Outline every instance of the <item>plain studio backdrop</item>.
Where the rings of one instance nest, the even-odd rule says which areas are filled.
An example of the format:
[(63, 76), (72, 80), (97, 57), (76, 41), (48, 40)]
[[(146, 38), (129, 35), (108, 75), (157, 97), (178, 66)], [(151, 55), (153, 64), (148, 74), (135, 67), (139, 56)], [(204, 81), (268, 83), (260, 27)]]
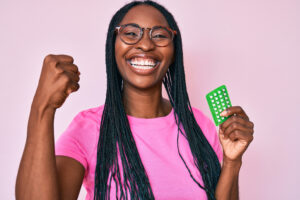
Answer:
[[(202, 110), (207, 116), (211, 117), (204, 95), (221, 84), (226, 84), (233, 104), (242, 106), (255, 124), (254, 140), (244, 155), (239, 178), (240, 196), (242, 200), (264, 199), (277, 200), (295, 200), (300, 198), (299, 181), (299, 169), (300, 157), (299, 144), (300, 134), (299, 130), (300, 96), (299, 82), (300, 69), (300, 0), (250, 0), (246, 1), (230, 0), (225, 1), (207, 0), (187, 1), (159, 0), (174, 16), (182, 33), (185, 69), (188, 91), (192, 105)], [(0, 199), (14, 199), (15, 181), (19, 164), (25, 143), (27, 123), (31, 104), (38, 82), (43, 59), (48, 54), (67, 54), (73, 56), (81, 72), (80, 90), (69, 97), (63, 106), (57, 111), (55, 121), (55, 138), (57, 139), (78, 112), (85, 109), (98, 106), (104, 103), (106, 91), (105, 44), (108, 25), (113, 14), (128, 1), (121, 0), (117, 1), (49, 0), (42, 1), (34, 0), (23, 1), (9, 0), (1, 0), (0, 5), (0, 85), (1, 89), (0, 120), (1, 125), (0, 154), (1, 165), (0, 176)], [(84, 199), (86, 189), (82, 188), (79, 199)]]

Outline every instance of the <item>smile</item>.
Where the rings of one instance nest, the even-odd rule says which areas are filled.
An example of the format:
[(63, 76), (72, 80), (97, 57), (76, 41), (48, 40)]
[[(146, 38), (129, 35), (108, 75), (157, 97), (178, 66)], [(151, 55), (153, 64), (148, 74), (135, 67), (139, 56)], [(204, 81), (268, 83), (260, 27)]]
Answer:
[(150, 59), (138, 58), (137, 57), (135, 58), (130, 59), (130, 64), (134, 67), (138, 68), (142, 68), (149, 69), (155, 67), (158, 62), (157, 61), (153, 59)]
[(146, 75), (150, 74), (159, 66), (160, 62), (154, 59), (148, 58), (134, 57), (128, 60), (127, 59), (127, 63), (134, 72), (140, 75)]

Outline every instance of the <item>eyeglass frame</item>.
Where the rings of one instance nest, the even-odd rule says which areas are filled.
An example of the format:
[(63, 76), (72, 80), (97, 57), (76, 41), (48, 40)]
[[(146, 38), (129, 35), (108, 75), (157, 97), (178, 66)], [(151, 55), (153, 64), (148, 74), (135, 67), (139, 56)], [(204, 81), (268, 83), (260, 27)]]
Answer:
[(155, 42), (153, 42), (152, 37), (151, 35), (154, 28), (163, 28), (170, 32), (171, 34), (171, 40), (169, 41), (173, 41), (174, 38), (177, 33), (177, 31), (172, 29), (168, 27), (162, 26), (153, 26), (152, 28), (146, 27), (141, 27), (137, 24), (133, 23), (128, 23), (130, 24), (125, 24), (115, 27), (115, 31), (119, 34), (121, 28), (123, 28), (130, 25), (134, 26), (140, 29), (140, 38), (136, 41), (138, 42), (133, 43), (129, 43), (125, 42), (122, 38), (120, 38), (125, 44), (132, 45), (137, 44), (142, 38), (144, 34), (144, 30), (146, 29), (150, 30), (149, 33), (149, 37), (151, 41), (157, 46), (160, 47), (164, 47), (169, 45), (170, 43), (170, 42), (166, 45), (162, 46), (158, 46)]

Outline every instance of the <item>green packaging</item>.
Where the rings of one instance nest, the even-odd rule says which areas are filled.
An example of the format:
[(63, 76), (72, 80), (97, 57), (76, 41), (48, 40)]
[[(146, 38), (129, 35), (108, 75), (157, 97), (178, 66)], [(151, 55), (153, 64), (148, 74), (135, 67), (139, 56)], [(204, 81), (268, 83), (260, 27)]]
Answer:
[(210, 92), (206, 95), (206, 98), (216, 126), (218, 126), (227, 120), (230, 117), (223, 117), (219, 114), (227, 108), (232, 106), (228, 93), (227, 89), (225, 85), (223, 85), (219, 87)]

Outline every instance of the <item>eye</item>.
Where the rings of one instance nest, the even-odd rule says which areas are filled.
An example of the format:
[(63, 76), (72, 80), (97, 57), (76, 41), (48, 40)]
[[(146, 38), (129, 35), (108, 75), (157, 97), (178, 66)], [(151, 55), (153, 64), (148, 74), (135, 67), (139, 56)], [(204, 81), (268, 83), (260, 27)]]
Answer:
[(136, 36), (138, 35), (134, 32), (127, 32), (123, 34), (126, 36)]
[(153, 38), (167, 38), (167, 36), (159, 34), (155, 35), (154, 34)]
[(157, 40), (161, 40), (168, 39), (171, 37), (168, 31), (163, 28), (157, 28), (153, 30), (152, 33), (152, 38)]

